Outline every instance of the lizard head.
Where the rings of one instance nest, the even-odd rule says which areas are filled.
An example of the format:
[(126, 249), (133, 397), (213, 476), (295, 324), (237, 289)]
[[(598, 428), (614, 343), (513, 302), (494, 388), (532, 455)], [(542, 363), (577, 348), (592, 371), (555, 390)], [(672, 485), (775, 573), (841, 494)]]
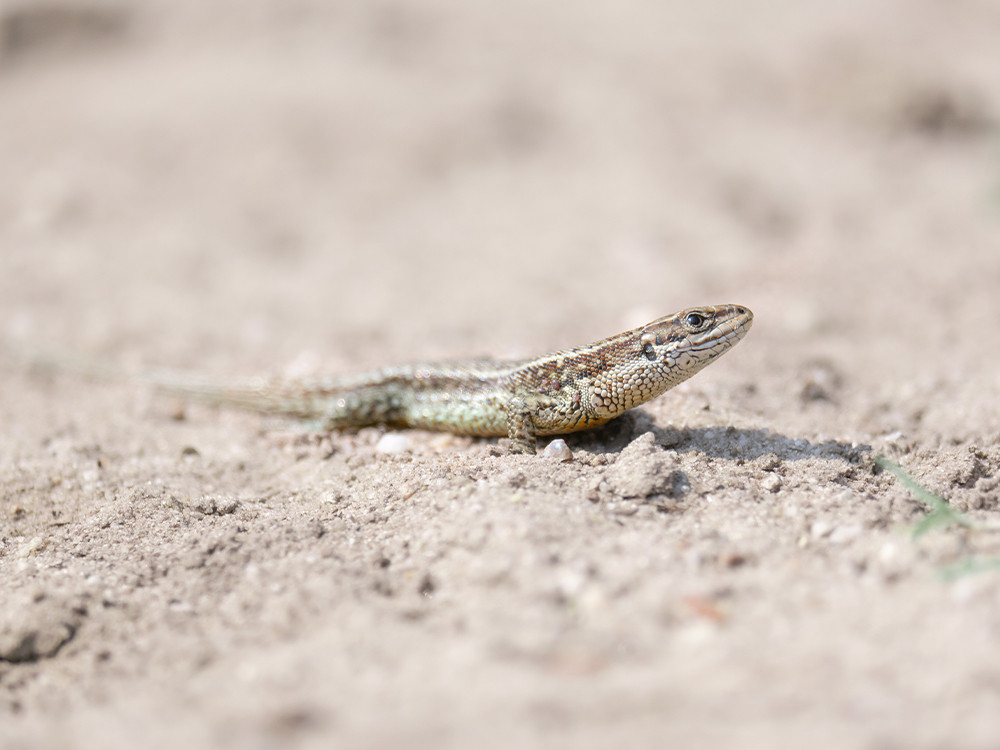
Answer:
[(595, 345), (599, 348), (614, 348), (617, 362), (611, 368), (602, 362), (603, 369), (592, 379), (589, 405), (596, 420), (611, 419), (624, 411), (654, 398), (695, 374), (735, 345), (751, 327), (753, 315), (748, 308), (738, 305), (693, 307), (659, 319), (647, 325)]
[(734, 305), (722, 305), (690, 308), (659, 319), (640, 329), (638, 340), (642, 356), (649, 361), (665, 365), (672, 370), (671, 377), (672, 384), (678, 383), (694, 374), (729, 349), (743, 338), (752, 325), (753, 314), (746, 306)]

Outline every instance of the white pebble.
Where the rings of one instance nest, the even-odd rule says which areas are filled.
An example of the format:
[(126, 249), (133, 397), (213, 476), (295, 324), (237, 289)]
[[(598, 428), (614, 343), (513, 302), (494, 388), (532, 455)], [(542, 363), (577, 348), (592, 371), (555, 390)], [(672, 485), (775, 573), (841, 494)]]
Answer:
[(560, 462), (570, 462), (573, 458), (572, 453), (563, 439), (556, 439), (549, 443), (543, 451), (543, 457), (549, 459), (553, 459)]
[(782, 484), (781, 477), (772, 473), (765, 476), (761, 483), (762, 488), (767, 492), (774, 493), (778, 491)]
[(832, 544), (846, 544), (856, 539), (861, 535), (863, 530), (861, 524), (846, 524), (835, 527), (829, 537)]
[(831, 534), (834, 528), (833, 525), (828, 522), (820, 520), (811, 524), (810, 533), (813, 539), (821, 539)]
[(23, 544), (18, 552), (18, 557), (25, 558), (34, 555), (43, 550), (44, 550), (47, 545), (46, 541), (40, 537), (37, 536), (32, 538), (27, 542)]
[(410, 442), (408, 436), (398, 433), (386, 433), (380, 437), (375, 447), (376, 454), (401, 454), (410, 450)]

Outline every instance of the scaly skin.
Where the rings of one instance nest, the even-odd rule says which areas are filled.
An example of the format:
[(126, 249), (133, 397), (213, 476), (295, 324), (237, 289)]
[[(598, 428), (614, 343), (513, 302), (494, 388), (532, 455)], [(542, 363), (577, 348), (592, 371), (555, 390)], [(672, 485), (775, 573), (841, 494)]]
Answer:
[(598, 342), (532, 359), (512, 362), (482, 361), (418, 364), (385, 368), (360, 375), (298, 383), (254, 381), (244, 385), (220, 386), (194, 379), (171, 377), (146, 377), (145, 381), (168, 391), (258, 411), (280, 413), (316, 420), (327, 430), (380, 424), (451, 432), (464, 435), (509, 437), (513, 453), (535, 453), (536, 438), (594, 428), (658, 396), (698, 372), (740, 341), (752, 325), (753, 315), (748, 308), (734, 304), (687, 309)]

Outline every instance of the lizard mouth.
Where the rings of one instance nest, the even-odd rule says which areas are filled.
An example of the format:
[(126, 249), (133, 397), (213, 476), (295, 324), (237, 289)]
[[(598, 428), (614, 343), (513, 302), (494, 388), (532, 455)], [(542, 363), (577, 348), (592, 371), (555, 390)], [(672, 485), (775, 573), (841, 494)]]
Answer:
[(715, 349), (721, 344), (725, 344), (727, 348), (739, 342), (746, 334), (752, 326), (753, 320), (753, 314), (748, 308), (740, 306), (733, 306), (723, 313), (723, 319), (713, 327), (702, 333), (689, 337), (691, 351), (700, 352), (711, 351)]

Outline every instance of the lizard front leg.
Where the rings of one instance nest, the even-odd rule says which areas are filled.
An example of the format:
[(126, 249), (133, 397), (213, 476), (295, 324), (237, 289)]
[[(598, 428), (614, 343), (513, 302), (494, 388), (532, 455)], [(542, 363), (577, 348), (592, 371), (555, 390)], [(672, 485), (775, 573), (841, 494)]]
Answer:
[(507, 402), (506, 413), (506, 419), (511, 453), (535, 455), (536, 451), (537, 438), (534, 416), (538, 408), (535, 398), (513, 397)]

